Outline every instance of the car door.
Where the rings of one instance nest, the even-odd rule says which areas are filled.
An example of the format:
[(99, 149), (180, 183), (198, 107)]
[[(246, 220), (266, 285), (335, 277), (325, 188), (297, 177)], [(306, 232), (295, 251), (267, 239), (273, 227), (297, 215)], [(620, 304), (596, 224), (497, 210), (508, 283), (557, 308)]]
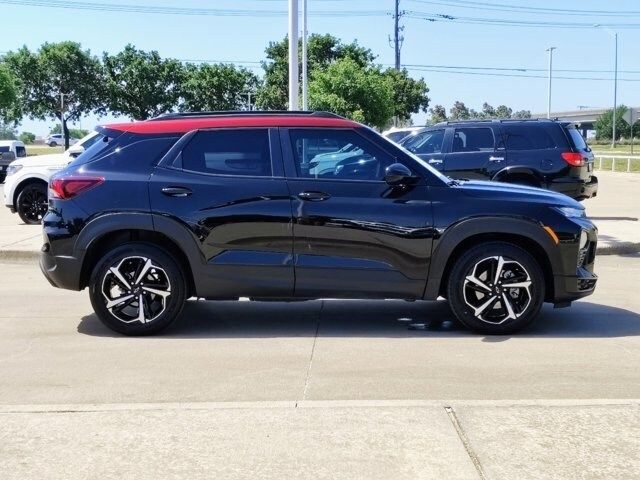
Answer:
[[(392, 297), (421, 298), (425, 286), (432, 244), (432, 214), (428, 188), (422, 183), (409, 187), (391, 187), (384, 180), (385, 167), (400, 161), (377, 143), (375, 134), (362, 130), (349, 129), (305, 128), (283, 129), (281, 135), (288, 187), (291, 193), (294, 223), (295, 293), (299, 297), (362, 297), (379, 298)], [(350, 156), (340, 155), (331, 169), (316, 174), (313, 168), (315, 157), (327, 152), (312, 150), (311, 145), (334, 143), (337, 150), (348, 149), (354, 153)]]
[(445, 128), (440, 129), (422, 131), (412, 136), (403, 143), (404, 148), (405, 148), (427, 162), (433, 167), (441, 171), (444, 169), (445, 141)]
[(154, 213), (171, 218), (188, 229), (199, 247), (206, 272), (206, 285), (198, 285), (199, 291), (208, 292), (207, 296), (223, 298), (227, 296), (278, 297), (290, 297), (293, 293), (292, 224), (289, 194), (283, 174), (282, 161), (277, 133), (264, 128), (235, 128), (197, 131), (180, 142), (181, 146), (170, 164), (156, 168), (150, 182), (151, 209)]
[(488, 125), (484, 126), (461, 126), (452, 128), (452, 136), (451, 151), (445, 155), (444, 173), (452, 178), (465, 179), (481, 179), (485, 180), (491, 178), (493, 174), (506, 166), (505, 154), (498, 128)]

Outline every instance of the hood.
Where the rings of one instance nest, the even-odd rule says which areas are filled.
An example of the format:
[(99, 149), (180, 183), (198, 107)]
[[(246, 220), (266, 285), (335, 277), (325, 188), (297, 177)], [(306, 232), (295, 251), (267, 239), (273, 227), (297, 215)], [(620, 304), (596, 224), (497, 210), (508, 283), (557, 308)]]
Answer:
[(460, 188), (466, 196), (496, 200), (535, 203), (543, 205), (572, 207), (573, 208), (584, 209), (583, 205), (571, 198), (563, 194), (544, 189), (500, 182), (484, 181), (461, 181), (459, 186), (454, 188)]
[(22, 165), (25, 167), (62, 167), (67, 165), (67, 164), (74, 159), (67, 153), (61, 153), (57, 154), (52, 154), (32, 156), (29, 157), (16, 159), (14, 163)]

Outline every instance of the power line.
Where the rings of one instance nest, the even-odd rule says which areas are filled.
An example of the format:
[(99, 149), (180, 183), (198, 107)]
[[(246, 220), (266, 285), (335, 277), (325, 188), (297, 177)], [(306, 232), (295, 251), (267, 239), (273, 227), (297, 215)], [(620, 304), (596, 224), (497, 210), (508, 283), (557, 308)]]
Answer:
[[(587, 22), (573, 22), (545, 21), (532, 21), (512, 19), (501, 19), (477, 17), (454, 16), (454, 15), (416, 11), (406, 11), (407, 18), (417, 19), (432, 22), (445, 22), (469, 24), (478, 24), (498, 26), (508, 26), (561, 28), (594, 28), (594, 24)], [(636, 29), (640, 28), (640, 23), (609, 23), (601, 25), (618, 29)]]
[(461, 8), (476, 9), (480, 8), (486, 10), (512, 12), (551, 15), (556, 15), (560, 14), (564, 15), (587, 16), (618, 16), (622, 17), (635, 16), (640, 16), (640, 11), (600, 10), (568, 9), (540, 7), (534, 7), (523, 5), (518, 5), (482, 2), (467, 0), (408, 0), (416, 3), (448, 6)]
[[(453, 74), (487, 76), (504, 77), (525, 78), (548, 78), (544, 75), (505, 73), (469, 71), (462, 71), (448, 70), (426, 67), (412, 67), (407, 69), (411, 71), (442, 73)], [(590, 81), (609, 81), (613, 80), (612, 78), (600, 77), (585, 77), (563, 76), (554, 76), (554, 79)], [(618, 81), (633, 82), (640, 82), (640, 79), (623, 78), (625, 79), (618, 78)]]
[[(23, 6), (56, 8), (95, 11), (106, 11), (151, 14), (199, 16), (234, 16), (257, 17), (274, 17), (287, 16), (287, 10), (269, 10), (214, 8), (166, 7), (151, 5), (102, 3), (62, 0), (0, 0), (0, 4), (5, 4)], [(333, 11), (317, 11), (309, 13), (318, 16), (329, 16), (333, 17), (337, 15), (355, 17), (383, 16), (388, 14), (388, 10), (335, 10)]]

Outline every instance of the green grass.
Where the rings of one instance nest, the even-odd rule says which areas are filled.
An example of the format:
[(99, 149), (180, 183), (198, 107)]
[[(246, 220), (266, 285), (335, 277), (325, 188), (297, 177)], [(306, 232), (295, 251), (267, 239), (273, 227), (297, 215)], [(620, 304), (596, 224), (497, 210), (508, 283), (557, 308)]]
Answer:
[[(615, 159), (615, 171), (626, 172), (628, 164), (626, 157), (621, 159)], [(609, 158), (602, 158), (602, 171), (612, 171), (612, 165), (613, 159)], [(629, 171), (634, 172), (640, 172), (640, 158), (632, 158)], [(600, 164), (600, 160), (596, 157), (594, 164), (595, 170), (599, 170)]]
[[(612, 148), (610, 144), (604, 145), (595, 144), (590, 144), (591, 149), (596, 153), (611, 155), (626, 155), (631, 154), (631, 145), (616, 145), (615, 149)], [(640, 155), (640, 141), (634, 144), (633, 155)]]
[(50, 147), (46, 145), (27, 145), (26, 148), (28, 157), (29, 156), (44, 155), (48, 154), (61, 153), (64, 151), (63, 147)]

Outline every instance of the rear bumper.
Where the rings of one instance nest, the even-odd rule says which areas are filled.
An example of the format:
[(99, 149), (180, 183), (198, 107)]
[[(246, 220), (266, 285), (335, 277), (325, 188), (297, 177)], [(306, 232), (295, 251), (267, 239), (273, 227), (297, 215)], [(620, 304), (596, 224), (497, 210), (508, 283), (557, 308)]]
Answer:
[(573, 180), (563, 179), (565, 180), (550, 183), (549, 189), (566, 195), (577, 200), (583, 200), (597, 196), (598, 186), (598, 180), (596, 176), (591, 176), (591, 179), (587, 182), (580, 180)]
[(48, 252), (44, 251), (46, 247), (46, 243), (41, 253), (39, 262), (41, 271), (52, 286), (59, 288), (73, 290), (81, 290), (79, 283), (81, 268), (81, 263), (76, 257), (56, 256), (52, 255)]

